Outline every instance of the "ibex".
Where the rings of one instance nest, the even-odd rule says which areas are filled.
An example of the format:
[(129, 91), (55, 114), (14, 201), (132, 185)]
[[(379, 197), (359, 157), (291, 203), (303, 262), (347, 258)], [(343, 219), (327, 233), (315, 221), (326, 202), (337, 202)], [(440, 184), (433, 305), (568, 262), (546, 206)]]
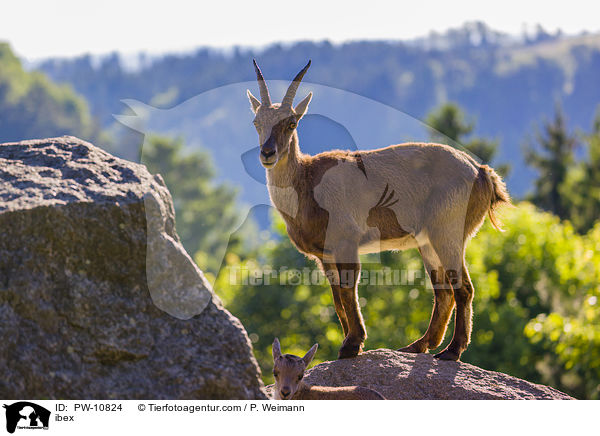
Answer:
[(294, 107), (293, 101), (301, 80), (309, 67), (310, 61), (295, 77), (280, 104), (272, 104), (266, 83), (258, 65), (254, 62), (260, 93), (260, 101), (247, 91), (260, 143), (260, 161), (266, 169), (267, 184), (271, 201), (281, 214), (286, 224), (288, 235), (299, 251), (316, 261), (326, 274), (332, 289), (334, 305), (345, 336), (337, 357), (344, 358), (356, 356), (362, 349), (366, 336), (366, 330), (359, 306), (357, 287), (360, 271), (359, 254), (418, 248), (434, 289), (434, 305), (428, 329), (422, 337), (399, 351), (421, 353), (438, 347), (442, 342), (452, 311), (456, 305), (454, 334), (450, 344), (434, 357), (457, 361), (470, 342), (472, 326), (472, 310), (473, 288), (464, 259), (466, 243), (478, 231), (488, 213), (493, 225), (498, 228), (494, 213), (497, 206), (511, 203), (505, 184), (492, 168), (479, 164), (467, 154), (446, 145), (419, 143), (406, 143), (368, 151), (330, 151), (311, 156), (300, 152), (297, 126), (308, 108), (312, 92)]
[(383, 396), (374, 390), (358, 386), (335, 387), (315, 386), (305, 383), (303, 379), (305, 370), (312, 360), (318, 348), (318, 344), (313, 345), (303, 358), (289, 354), (282, 355), (279, 340), (275, 338), (272, 348), (274, 363), (273, 373), (275, 380), (275, 386), (274, 399), (281, 400), (386, 400)]

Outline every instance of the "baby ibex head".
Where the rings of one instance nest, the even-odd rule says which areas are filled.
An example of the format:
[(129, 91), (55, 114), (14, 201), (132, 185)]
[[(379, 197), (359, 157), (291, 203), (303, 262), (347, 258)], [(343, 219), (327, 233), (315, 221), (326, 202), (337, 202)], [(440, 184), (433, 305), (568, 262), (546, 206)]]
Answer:
[(304, 357), (301, 358), (297, 356), (289, 354), (282, 355), (279, 340), (275, 338), (272, 348), (274, 363), (273, 373), (275, 380), (275, 398), (284, 400), (292, 398), (297, 391), (304, 375), (304, 371), (312, 360), (318, 348), (318, 344), (314, 344)]
[(247, 94), (251, 104), (251, 108), (255, 115), (254, 124), (259, 135), (260, 151), (260, 161), (265, 168), (272, 168), (289, 150), (291, 141), (299, 121), (305, 113), (312, 97), (312, 92), (294, 107), (292, 107), (296, 92), (303, 77), (310, 65), (311, 61), (298, 73), (290, 85), (281, 103), (272, 104), (266, 83), (257, 63), (253, 60), (261, 96), (260, 101), (247, 90)]

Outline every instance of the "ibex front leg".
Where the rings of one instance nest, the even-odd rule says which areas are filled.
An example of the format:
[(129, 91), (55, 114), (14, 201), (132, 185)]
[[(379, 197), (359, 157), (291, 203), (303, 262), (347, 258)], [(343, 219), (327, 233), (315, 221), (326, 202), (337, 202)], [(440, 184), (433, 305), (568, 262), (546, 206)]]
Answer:
[(343, 330), (344, 338), (348, 335), (349, 331), (348, 322), (342, 300), (339, 274), (336, 263), (328, 263), (322, 262), (323, 271), (327, 278), (332, 289), (333, 300), (336, 312)]
[[(360, 264), (358, 252), (358, 246), (355, 242), (345, 241), (338, 244), (334, 252), (334, 257), (339, 277), (339, 295), (345, 314), (348, 326), (348, 330), (344, 341), (338, 353), (338, 359), (353, 357), (359, 354), (366, 338), (366, 330), (360, 309), (358, 299), (358, 284), (360, 276)], [(332, 289), (335, 298), (336, 289), (332, 285)]]

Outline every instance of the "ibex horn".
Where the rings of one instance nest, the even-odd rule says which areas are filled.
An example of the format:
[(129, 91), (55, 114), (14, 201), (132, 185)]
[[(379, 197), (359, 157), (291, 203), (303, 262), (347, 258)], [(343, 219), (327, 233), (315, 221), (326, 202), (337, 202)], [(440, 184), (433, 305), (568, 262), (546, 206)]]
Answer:
[(309, 60), (305, 67), (299, 72), (293, 80), (288, 89), (283, 99), (281, 106), (287, 106), (291, 107), (296, 94), (297, 90), (302, 79), (311, 64), (311, 60)]
[(269, 92), (265, 81), (261, 71), (256, 62), (253, 58), (253, 62), (259, 86), (261, 99), (261, 105), (271, 106), (271, 102)]

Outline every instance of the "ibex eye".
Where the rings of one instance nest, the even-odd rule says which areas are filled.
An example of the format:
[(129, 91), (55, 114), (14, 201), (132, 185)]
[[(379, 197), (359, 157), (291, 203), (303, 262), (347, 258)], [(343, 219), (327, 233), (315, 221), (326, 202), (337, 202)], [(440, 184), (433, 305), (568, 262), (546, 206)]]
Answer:
[(289, 124), (289, 128), (293, 130), (294, 129), (297, 127), (297, 123), (296, 122), (292, 122)]
[(303, 374), (302, 374), (298, 376), (298, 381), (302, 380), (303, 376)]
[(274, 371), (273, 374), (274, 377), (277, 377), (278, 376), (278, 372)]

